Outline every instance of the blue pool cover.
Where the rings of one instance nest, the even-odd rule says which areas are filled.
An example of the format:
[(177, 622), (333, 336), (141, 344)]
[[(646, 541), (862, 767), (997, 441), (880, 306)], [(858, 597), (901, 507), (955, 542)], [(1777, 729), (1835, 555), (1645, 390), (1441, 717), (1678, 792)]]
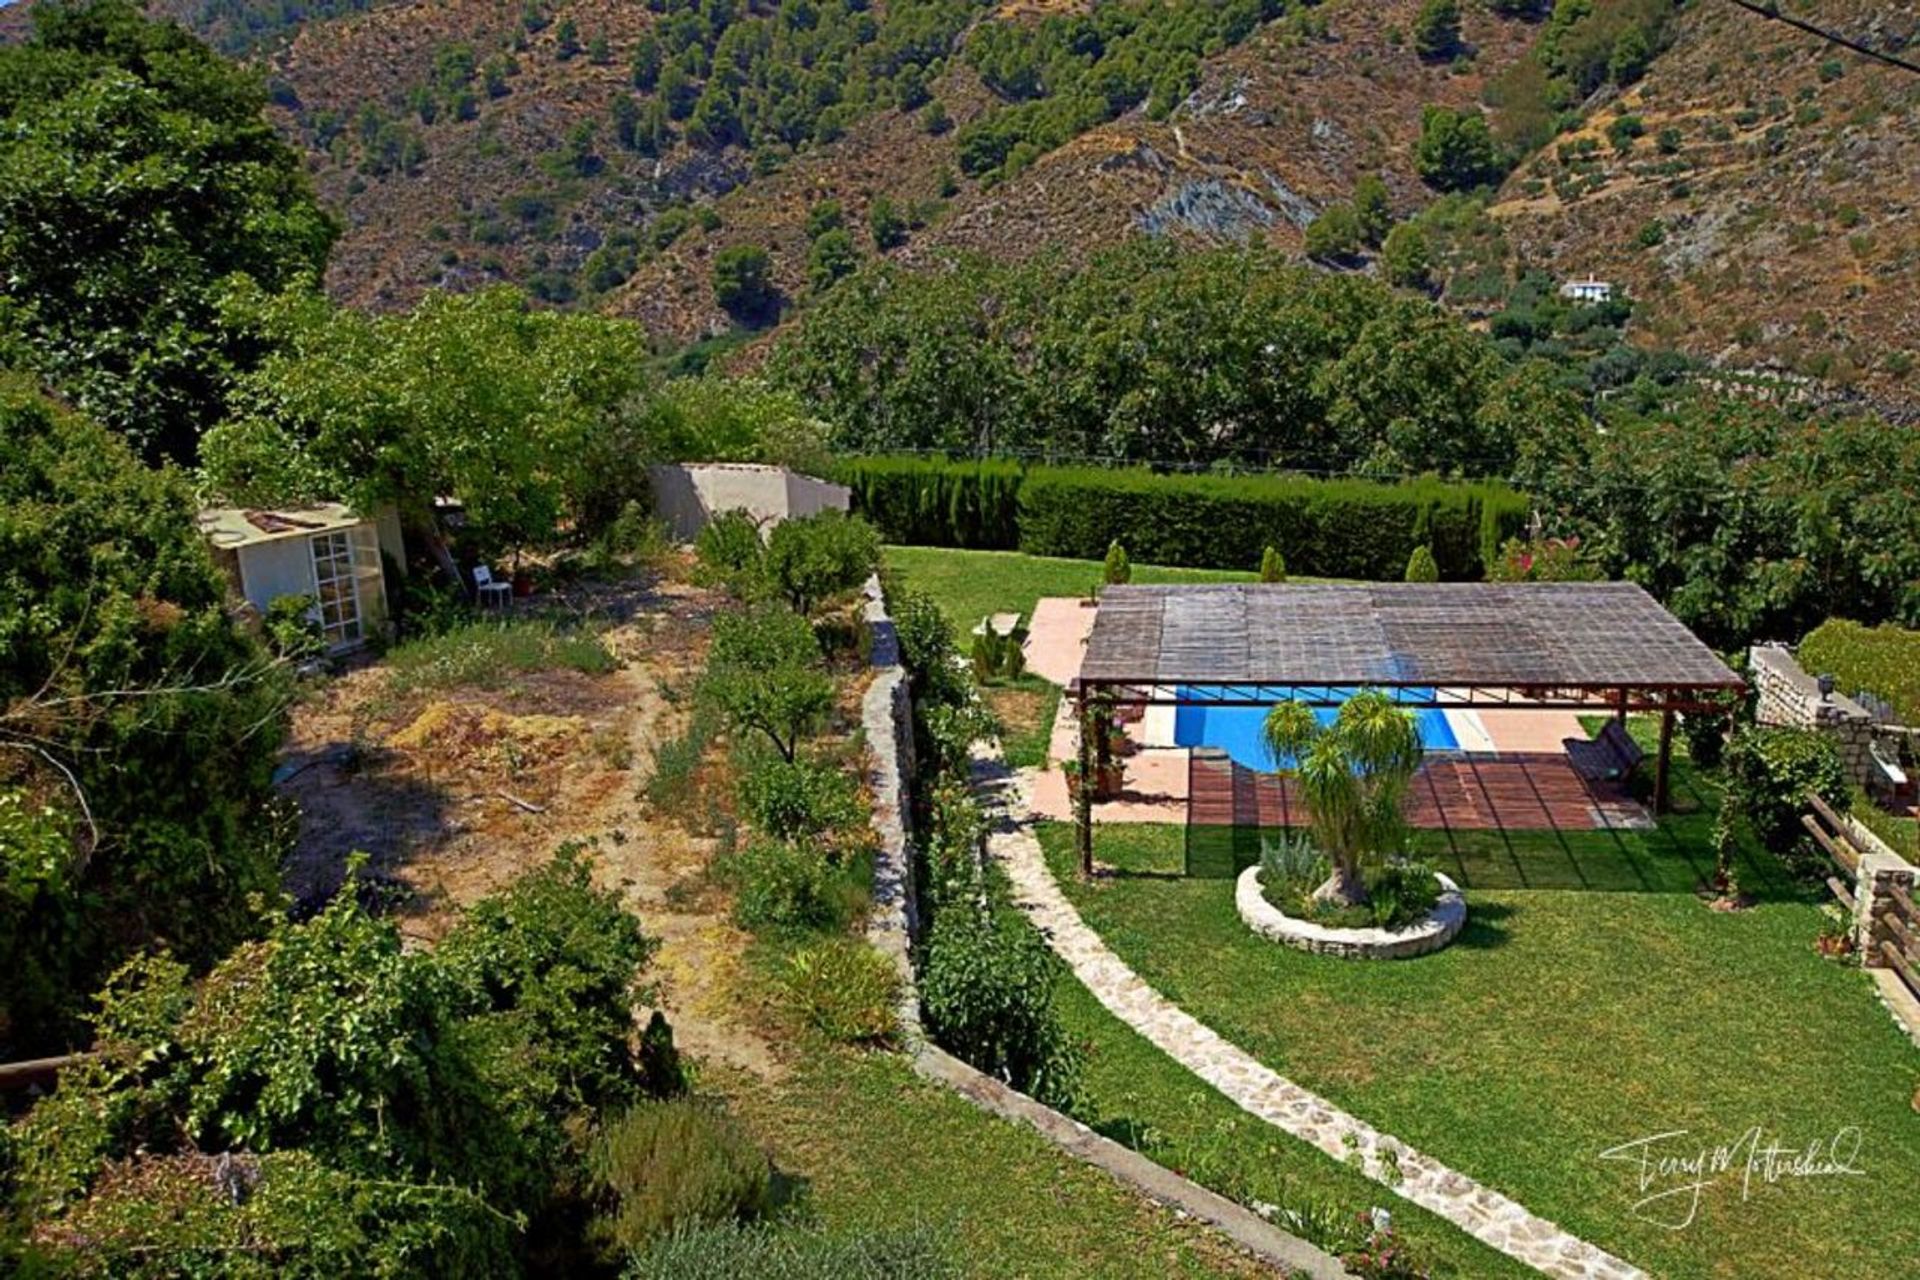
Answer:
[[(1185, 703), (1176, 707), (1175, 744), (1182, 746), (1206, 746), (1224, 749), (1233, 761), (1252, 770), (1271, 771), (1277, 767), (1265, 744), (1261, 728), (1272, 705), (1242, 706), (1196, 705)], [(1421, 742), (1428, 751), (1457, 750), (1459, 743), (1443, 711), (1433, 707), (1413, 710)], [(1178, 688), (1178, 696), (1185, 700), (1196, 696), (1258, 698), (1264, 693), (1274, 696), (1275, 702), (1283, 700), (1278, 691), (1247, 687), (1210, 687), (1201, 693), (1185, 687)], [(1287, 691), (1301, 700), (1341, 702), (1360, 690), (1354, 688), (1300, 688)], [(1390, 691), (1399, 701), (1431, 701), (1435, 693), (1432, 689), (1407, 688)], [(1323, 724), (1332, 723), (1338, 712), (1338, 706), (1315, 706), (1314, 713)]]

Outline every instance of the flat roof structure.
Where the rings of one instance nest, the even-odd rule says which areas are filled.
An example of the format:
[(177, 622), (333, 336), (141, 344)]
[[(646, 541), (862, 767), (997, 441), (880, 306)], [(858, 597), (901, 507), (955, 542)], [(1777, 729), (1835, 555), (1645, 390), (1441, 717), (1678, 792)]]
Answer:
[(1083, 693), (1105, 690), (1127, 702), (1263, 704), (1294, 697), (1310, 702), (1337, 703), (1358, 687), (1388, 690), (1406, 706), (1531, 706), (1613, 711), (1680, 711), (1709, 709), (1745, 684), (1712, 651), (1635, 583), (1273, 584), (1203, 584), (1111, 587), (1103, 591), (1076, 687)]
[[(1643, 588), (1627, 582), (1577, 583), (1506, 583), (1204, 584), (1113, 586), (1102, 591), (1078, 677), (1070, 688), (1083, 726), (1096, 699), (1128, 705), (1266, 706), (1290, 699), (1318, 706), (1338, 706), (1360, 689), (1383, 689), (1404, 707), (1572, 710), (1623, 716), (1636, 711), (1660, 714), (1654, 793), (1655, 813), (1667, 810), (1675, 712), (1720, 711), (1746, 684)], [(1083, 873), (1092, 873), (1091, 789), (1083, 787), (1076, 808), (1076, 842)], [(1095, 766), (1088, 733), (1081, 732), (1078, 765), (1082, 778)]]

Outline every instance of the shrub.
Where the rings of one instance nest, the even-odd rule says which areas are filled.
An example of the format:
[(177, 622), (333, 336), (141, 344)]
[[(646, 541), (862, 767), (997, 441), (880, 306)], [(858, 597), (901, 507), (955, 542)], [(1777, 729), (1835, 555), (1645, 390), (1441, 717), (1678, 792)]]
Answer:
[(605, 1125), (589, 1149), (588, 1168), (595, 1187), (606, 1208), (596, 1225), (598, 1235), (619, 1249), (635, 1249), (677, 1225), (752, 1220), (772, 1207), (771, 1165), (737, 1121), (712, 1104), (688, 1098), (638, 1103)]
[(1729, 712), (1689, 712), (1682, 715), (1681, 728), (1688, 746), (1689, 759), (1698, 767), (1711, 768), (1718, 766), (1724, 759), (1728, 732), (1733, 721)]
[(683, 734), (656, 746), (652, 770), (644, 789), (645, 798), (655, 810), (662, 813), (686, 810), (694, 796), (693, 779), (715, 732), (713, 717), (702, 708), (697, 708)]
[(1520, 532), (1527, 514), (1526, 499), (1502, 485), (1421, 481), (1398, 485), (1284, 476), (1233, 477), (1160, 475), (1137, 469), (1020, 467), (1012, 463), (878, 458), (848, 463), (833, 474), (852, 489), (855, 509), (878, 526), (886, 541), (914, 545), (1020, 550), (1037, 555), (1099, 560), (1115, 537), (1143, 562), (1236, 569), (1260, 562), (1265, 546), (1288, 546), (1311, 573), (1385, 580), (1399, 577), (1414, 545), (1430, 543), (1445, 580), (1480, 578), (1503, 540)]
[(1807, 634), (1796, 649), (1798, 660), (1811, 673), (1833, 675), (1839, 692), (1850, 695), (1865, 691), (1888, 701), (1903, 724), (1920, 725), (1920, 632), (1889, 625), (1871, 627), (1842, 619), (1830, 619)]
[(1406, 288), (1427, 290), (1431, 285), (1432, 258), (1427, 236), (1418, 226), (1411, 223), (1404, 223), (1394, 227), (1387, 235), (1381, 249), (1380, 261), (1382, 273), (1390, 284)]
[(1327, 207), (1308, 226), (1304, 235), (1304, 249), (1308, 256), (1320, 261), (1337, 262), (1355, 257), (1361, 252), (1364, 236), (1359, 216), (1352, 203), (1340, 202)]
[(843, 917), (835, 874), (824, 854), (812, 845), (758, 839), (725, 860), (723, 874), (738, 889), (733, 918), (743, 927), (753, 930), (832, 927), (842, 923)]
[(762, 833), (781, 841), (829, 836), (855, 826), (863, 816), (854, 776), (828, 761), (802, 759), (789, 761), (769, 756), (753, 762), (740, 779), (738, 795), (749, 819)]
[(747, 323), (756, 322), (775, 306), (777, 296), (772, 280), (771, 259), (766, 249), (756, 245), (733, 245), (714, 254), (711, 272), (713, 294), (716, 303), (733, 317)]
[(927, 594), (906, 588), (890, 587), (887, 593), (889, 612), (893, 619), (902, 662), (908, 674), (916, 709), (923, 710), (937, 706), (958, 706), (969, 702), (973, 695), (963, 672), (957, 666), (958, 649), (951, 624), (938, 604)]
[(943, 1240), (926, 1228), (866, 1232), (835, 1237), (804, 1227), (721, 1223), (678, 1227), (633, 1259), (622, 1280), (735, 1280), (747, 1276), (759, 1280), (958, 1280), (965, 1273), (950, 1260)]
[(809, 614), (820, 602), (857, 588), (880, 566), (879, 534), (865, 520), (830, 510), (806, 518), (782, 521), (774, 527), (768, 539), (763, 562), (768, 583), (798, 613)]
[(1054, 1007), (1054, 993), (1064, 966), (1037, 931), (1012, 908), (999, 905), (980, 910), (962, 894), (938, 911), (929, 930), (920, 971), (922, 1006), (927, 1029), (938, 1043), (979, 1069), (1052, 1106), (1068, 1105), (1078, 1090), (1080, 1057)]
[(1431, 911), (1439, 897), (1440, 887), (1431, 868), (1418, 862), (1390, 861), (1367, 876), (1368, 904), (1376, 925), (1383, 928), (1399, 928), (1414, 923)]
[(733, 510), (713, 517), (699, 531), (695, 538), (696, 578), (704, 584), (724, 587), (736, 595), (751, 595), (762, 579), (765, 548), (757, 523), (745, 510)]
[(1546, 538), (1526, 540), (1516, 537), (1502, 543), (1498, 556), (1488, 565), (1487, 580), (1505, 582), (1584, 581), (1598, 580), (1604, 576), (1598, 566), (1583, 558), (1579, 538)]
[(846, 1044), (881, 1044), (891, 1040), (896, 1030), (895, 1009), (900, 993), (899, 977), (891, 962), (859, 938), (836, 937), (798, 951), (788, 961), (782, 979), (788, 1003), (807, 1024), (834, 1041)]
[(1444, 59), (1452, 56), (1461, 44), (1461, 18), (1458, 0), (1425, 0), (1414, 20), (1412, 30), (1415, 49), (1423, 59)]
[(293, 662), (303, 662), (320, 656), (325, 650), (324, 638), (317, 617), (317, 607), (313, 597), (302, 594), (278, 596), (270, 602), (262, 623), (264, 635), (270, 649), (280, 658)]
[(1118, 540), (1110, 542), (1105, 554), (1103, 566), (1103, 581), (1108, 585), (1123, 585), (1130, 582), (1132, 574), (1131, 566), (1126, 551)]
[(1422, 545), (1414, 548), (1409, 558), (1404, 575), (1406, 583), (1437, 583), (1439, 579), (1439, 570), (1431, 549)]
[(751, 731), (761, 734), (789, 761), (795, 758), (800, 738), (820, 721), (832, 704), (834, 686), (823, 670), (818, 642), (809, 623), (781, 605), (769, 603), (716, 616), (707, 668), (699, 684), (699, 699), (721, 716), (732, 734)]
[(1762, 843), (1779, 855), (1793, 854), (1805, 836), (1799, 819), (1807, 811), (1809, 794), (1817, 794), (1837, 809), (1845, 810), (1850, 804), (1850, 790), (1841, 757), (1832, 739), (1813, 730), (1748, 725), (1737, 733), (1728, 748), (1728, 762), (1742, 809)]
[(515, 674), (565, 668), (591, 675), (606, 674), (619, 664), (595, 633), (540, 620), (475, 621), (440, 634), (404, 642), (390, 651), (386, 660), (394, 691), (443, 690), (458, 687), (499, 687)]
[(975, 634), (970, 661), (976, 681), (982, 684), (1003, 681), (1017, 680), (1025, 671), (1025, 657), (1019, 631), (1004, 636), (989, 625), (985, 625)]
[(601, 544), (608, 555), (647, 567), (659, 567), (672, 553), (672, 543), (664, 521), (649, 513), (639, 501), (630, 499), (622, 505), (618, 514), (605, 530)]

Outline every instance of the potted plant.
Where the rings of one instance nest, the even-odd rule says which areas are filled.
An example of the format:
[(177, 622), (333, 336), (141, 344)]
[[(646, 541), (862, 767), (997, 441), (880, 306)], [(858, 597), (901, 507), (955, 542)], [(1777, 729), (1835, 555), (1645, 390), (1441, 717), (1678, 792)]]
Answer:
[(1111, 759), (1097, 767), (1095, 794), (1096, 798), (1106, 800), (1118, 797), (1124, 789), (1124, 765), (1118, 759)]
[(1076, 759), (1063, 762), (1061, 768), (1066, 780), (1069, 800), (1077, 805), (1085, 782), (1085, 775), (1080, 761)]

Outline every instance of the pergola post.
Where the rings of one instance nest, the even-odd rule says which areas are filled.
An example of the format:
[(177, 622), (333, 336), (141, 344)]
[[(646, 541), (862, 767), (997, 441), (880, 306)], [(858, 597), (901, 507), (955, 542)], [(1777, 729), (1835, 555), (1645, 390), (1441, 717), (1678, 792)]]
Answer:
[(1094, 780), (1093, 754), (1089, 722), (1089, 709), (1086, 685), (1078, 684), (1075, 694), (1076, 722), (1078, 730), (1077, 758), (1079, 767), (1079, 787), (1074, 799), (1075, 839), (1082, 878), (1090, 878), (1093, 873), (1092, 807)]
[(1661, 716), (1654, 784), (1653, 808), (1656, 816), (1669, 811), (1669, 786), (1672, 740), (1676, 713), (1671, 708), (1661, 711)]

